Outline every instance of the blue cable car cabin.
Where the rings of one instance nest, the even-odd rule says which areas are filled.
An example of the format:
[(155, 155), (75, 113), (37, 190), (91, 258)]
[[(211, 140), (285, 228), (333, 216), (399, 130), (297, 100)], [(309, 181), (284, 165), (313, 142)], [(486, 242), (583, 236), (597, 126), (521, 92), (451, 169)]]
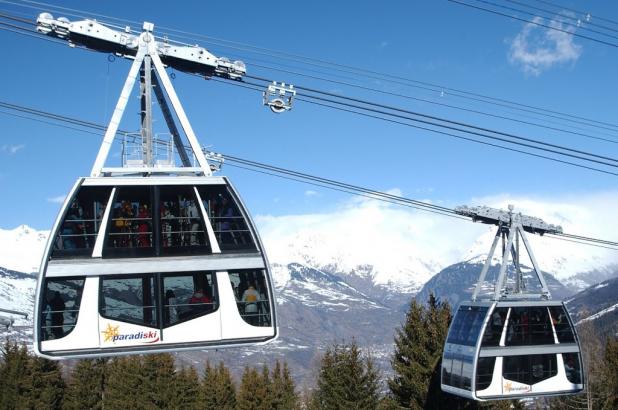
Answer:
[(460, 396), (477, 400), (507, 399), (547, 395), (572, 394), (582, 391), (584, 387), (581, 354), (576, 333), (564, 304), (558, 301), (514, 301), (464, 302), (459, 306), (449, 330), (442, 358), (441, 381), (442, 390)]
[(35, 316), (34, 347), (37, 354), (50, 358), (69, 358), (203, 348), (213, 348), (233, 345), (266, 343), (277, 336), (273, 287), (265, 254), (257, 232), (236, 192), (225, 177), (124, 177), (120, 178), (85, 178), (78, 181), (66, 201), (50, 234), (39, 278)]

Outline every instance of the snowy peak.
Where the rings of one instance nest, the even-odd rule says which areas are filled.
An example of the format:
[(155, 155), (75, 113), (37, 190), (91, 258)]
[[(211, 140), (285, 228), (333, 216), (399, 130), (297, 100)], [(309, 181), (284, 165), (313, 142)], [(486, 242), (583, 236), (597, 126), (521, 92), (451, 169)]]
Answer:
[(21, 225), (13, 229), (9, 230), (0, 229), (0, 265), (10, 270), (29, 273), (38, 271), (44, 249), (49, 235), (49, 231), (38, 231), (26, 225)]

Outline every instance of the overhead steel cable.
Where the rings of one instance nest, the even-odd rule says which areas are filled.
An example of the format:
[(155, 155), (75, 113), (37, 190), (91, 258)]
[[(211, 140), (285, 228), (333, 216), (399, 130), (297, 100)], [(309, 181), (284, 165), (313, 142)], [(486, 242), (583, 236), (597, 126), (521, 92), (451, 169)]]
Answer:
[[(563, 160), (510, 147), (508, 147), (455, 134), (416, 125), (405, 122), (366, 113), (351, 109), (310, 100), (302, 97), (296, 97), (296, 100), (303, 101), (312, 104), (340, 111), (397, 124), (438, 134), (497, 148), (530, 156), (554, 162), (589, 170), (614, 176), (618, 176), (618, 173), (605, 170), (573, 162)], [(261, 93), (264, 89), (258, 85), (253, 86), (243, 82), (230, 82), (213, 78), (212, 81), (252, 90)]]
[[(441, 127), (459, 132), (470, 133), (485, 138), (495, 139), (506, 143), (524, 146), (531, 149), (544, 150), (554, 154), (567, 156), (585, 161), (589, 161), (612, 167), (616, 167), (616, 165), (601, 161), (591, 159), (596, 158), (607, 160), (618, 163), (618, 159), (558, 145), (538, 140), (474, 125), (409, 110), (384, 104), (380, 104), (357, 98), (349, 97), (297, 85), (296, 89), (307, 91), (312, 93), (325, 95), (339, 99), (356, 102), (361, 104), (383, 108), (397, 112), (424, 118), (469, 129), (463, 129), (442, 124), (430, 121), (424, 121), (417, 118), (405, 117), (405, 119), (437, 127)], [(509, 140), (477, 132), (470, 131), (470, 129), (477, 130), (506, 137), (529, 142), (535, 144), (558, 149), (559, 151), (551, 149), (549, 150), (529, 144), (524, 144)], [(347, 105), (357, 109), (369, 110), (384, 115), (393, 115), (395, 114), (386, 112), (344, 103), (340, 101), (328, 100), (328, 102)], [(253, 76), (246, 76), (261, 81), (270, 82), (269, 79)], [(309, 98), (321, 98), (311, 95), (305, 95)], [(572, 152), (580, 155), (569, 154), (568, 152)], [(583, 155), (591, 158), (581, 157)]]
[[(342, 81), (332, 80), (326, 78), (314, 76), (292, 71), (278, 69), (278, 71), (291, 73), (297, 75), (343, 85), (365, 90), (384, 94), (423, 102), (431, 104), (487, 116), (494, 118), (503, 119), (515, 122), (566, 133), (603, 141), (611, 143), (618, 144), (618, 141), (592, 135), (580, 132), (563, 129), (532, 122), (509, 117), (466, 108), (443, 103), (398, 93), (394, 93), (354, 84)], [(28, 22), (28, 20), (19, 18), (15, 20)], [(0, 12), (0, 17), (5, 17), (6, 15)], [(30, 30), (23, 28), (25, 30), (35, 32), (34, 30)], [(277, 68), (267, 67), (270, 69), (275, 69)], [(265, 68), (267, 66), (260, 66)]]
[[(529, 144), (523, 144), (518, 142), (490, 136), (468, 130), (464, 130), (452, 127), (448, 127), (443, 124), (436, 124), (386, 112), (383, 112), (379, 110), (370, 110), (384, 115), (393, 116), (417, 122), (424, 122), (434, 126), (444, 127), (453, 130), (483, 137), (493, 139), (512, 144), (524, 146), (534, 149), (550, 152), (560, 155), (570, 156), (585, 161), (590, 161), (609, 166), (614, 166), (614, 165), (599, 161), (573, 155), (567, 153), (544, 149), (540, 147), (536, 147)], [(615, 173), (596, 168), (561, 160), (554, 158), (534, 154), (523, 151), (512, 149), (513, 152), (519, 152), (545, 159), (548, 159), (553, 161), (575, 166), (582, 168), (604, 173), (611, 175), (618, 175)], [(428, 129), (424, 127), (415, 127), (421, 129), (446, 135), (455, 136), (449, 133), (441, 133), (436, 130)], [(476, 142), (478, 143), (479, 141), (472, 139), (465, 138), (457, 135), (456, 138)], [(357, 109), (368, 110), (368, 107), (356, 107)], [(342, 104), (342, 102), (337, 101), (333, 101), (334, 104)], [(325, 104), (324, 106), (331, 108), (336, 108)], [(315, 96), (311, 96), (308, 98), (319, 98)], [(414, 127), (411, 123), (406, 125)], [(385, 119), (376, 116), (375, 118)], [(488, 145), (494, 146), (494, 144), (485, 144)], [(497, 147), (504, 148), (497, 145)]]
[(404, 202), (441, 212), (455, 214), (455, 210), (444, 207), (427, 203), (427, 202), (415, 200), (373, 190), (359, 186), (336, 181), (328, 178), (319, 177), (266, 164), (241, 158), (223, 154), (225, 159), (241, 163), (245, 165), (250, 165), (257, 168), (272, 170), (288, 175), (310, 180), (335, 186), (381, 197)]
[(501, 16), (535, 25), (549, 29), (569, 34), (574, 36), (592, 41), (613, 47), (618, 48), (618, 43), (614, 43), (602, 40), (589, 36), (572, 32), (545, 24), (505, 13), (476, 5), (468, 3), (458, 0), (447, 0), (450, 2), (469, 7), (475, 9), (483, 11)]
[[(412, 121), (447, 129), (471, 134), (517, 145), (525, 146), (529, 148), (551, 152), (555, 154), (567, 156), (612, 167), (618, 167), (618, 159), (571, 148), (513, 134), (452, 120), (388, 105), (314, 89), (297, 85), (294, 86), (298, 90), (302, 90), (335, 98), (367, 105), (368, 107), (348, 103), (308, 94), (301, 94), (303, 96), (355, 108), (406, 119)], [(476, 131), (499, 135), (517, 140), (525, 141), (542, 146), (554, 148), (567, 152), (558, 151), (537, 146), (481, 133)], [(269, 79), (247, 75), (245, 77), (250, 78), (269, 83)], [(376, 109), (371, 107), (377, 107), (405, 114), (401, 115)], [(606, 160), (616, 163), (614, 164), (593, 159), (597, 158)], [(583, 157), (579, 155), (569, 154), (568, 152), (584, 155), (591, 158)], [(409, 115), (429, 119), (423, 120), (409, 116)], [(464, 127), (469, 129), (456, 128), (458, 127)], [(439, 121), (445, 123), (440, 125)], [(251, 84), (253, 85), (260, 86), (259, 84)]]
[[(226, 160), (238, 162), (246, 166), (245, 169), (250, 169), (247, 167), (259, 168), (261, 173), (275, 172), (294, 179), (299, 182), (309, 181), (313, 184), (321, 183), (338, 189), (348, 189), (347, 193), (364, 196), (369, 195), (374, 199), (401, 205), (406, 204), (421, 207), (425, 210), (447, 216), (461, 216), (453, 209), (432, 204), (426, 202), (398, 196), (326, 178), (316, 176), (284, 168), (225, 154), (221, 154)], [(83, 127), (95, 129), (101, 131), (107, 128), (103, 125), (66, 116), (9, 103), (1, 102), (12, 109), (28, 113), (32, 115), (39, 115), (36, 113), (45, 113), (47, 118), (56, 120), (60, 122), (68, 122), (72, 124), (82, 124)], [(618, 242), (611, 241), (571, 234), (553, 234), (550, 236), (559, 236), (593, 246), (601, 245), (616, 246), (618, 251)], [(127, 131), (117, 131), (117, 138), (131, 133)], [(35, 121), (42, 121), (36, 118), (27, 117), (27, 119)], [(91, 133), (85, 130), (77, 129), (81, 131)], [(470, 220), (465, 216), (464, 219)]]
[[(598, 30), (588, 28), (584, 26), (576, 24), (561, 20), (558, 20), (551, 16), (541, 15), (530, 12), (520, 9), (499, 4), (491, 1), (485, 0), (472, 0), (474, 1), (492, 6), (501, 8), (530, 16), (537, 17), (547, 20), (557, 22), (568, 27), (572, 27), (578, 29), (589, 31), (596, 34), (600, 34), (614, 39), (618, 39), (618, 36), (611, 34), (605, 33)], [(509, 0), (505, 0), (514, 3), (518, 3)], [(568, 32), (571, 34), (575, 33), (574, 32)]]
[[(219, 39), (185, 31), (164, 27), (159, 28), (173, 32), (186, 34), (194, 37), (186, 37), (194, 39), (197, 37), (201, 39), (206, 39), (208, 43), (218, 42), (223, 47), (233, 48), (229, 44), (237, 45), (237, 48), (254, 52), (275, 56), (282, 58), (295, 59), (306, 64), (316, 65), (322, 67), (327, 65), (334, 69), (345, 68), (346, 72), (350, 72), (359, 75), (371, 73), (379, 76), (383, 76), (382, 80), (387, 81), (398, 78), (407, 81), (407, 86), (413, 86), (412, 83), (429, 85), (440, 88), (440, 90), (448, 90), (451, 94), (461, 98), (467, 98), (466, 95), (461, 95), (453, 94), (454, 92), (467, 94), (488, 99), (492, 101), (502, 101), (516, 106), (508, 106), (513, 109), (521, 109), (519, 107), (527, 107), (534, 110), (538, 110), (547, 113), (552, 113), (560, 115), (555, 117), (564, 121), (577, 122), (572, 119), (577, 118), (582, 119), (581, 123), (590, 126), (597, 126), (589, 123), (602, 124), (616, 128), (618, 125), (585, 118), (537, 107), (497, 98), (482, 95), (442, 86), (377, 72), (344, 65), (336, 63), (298, 55), (245, 44), (223, 39)], [(58, 6), (48, 3), (23, 0), (21, 3), (2, 1), (6, 3), (19, 5), (23, 7), (36, 8), (22, 3), (35, 4), (53, 9), (79, 13), (77, 14), (69, 14), (82, 18), (87, 18), (91, 15), (134, 24), (140, 24), (140, 22), (113, 17), (85, 11)], [(535, 111), (530, 111), (537, 114), (546, 115)], [(488, 104), (488, 101), (478, 100)]]
[[(570, 16), (564, 13), (565, 10), (554, 11), (539, 7), (536, 7), (528, 4), (513, 0), (506, 0), (504, 1), (526, 7), (530, 9), (539, 11), (550, 14), (555, 14), (564, 18), (566, 18), (581, 24), (582, 25), (588, 25), (600, 28), (609, 31), (618, 33), (617, 29), (602, 25), (600, 25), (592, 21), (592, 15), (585, 13), (580, 13), (569, 11), (574, 14), (582, 14), (591, 17), (589, 18), (581, 18)], [(579, 24), (577, 27), (580, 28)]]
[[(296, 89), (337, 98), (386, 109), (446, 123), (481, 131), (504, 136), (562, 150), (576, 153), (588, 156), (607, 160), (618, 163), (618, 159), (604, 156), (558, 145), (538, 140), (500, 131), (478, 126), (464, 122), (451, 120), (444, 118), (389, 105), (377, 103), (357, 98), (344, 96), (337, 94), (296, 85)], [(441, 127), (444, 125), (434, 124)], [(248, 75), (247, 78), (254, 78)], [(268, 81), (263, 78), (262, 81)], [(313, 96), (305, 95), (313, 98)]]
[(554, 7), (558, 8), (578, 14), (584, 15), (588, 15), (590, 14), (592, 18), (611, 23), (618, 26), (618, 21), (605, 18), (601, 16), (593, 15), (591, 15), (593, 14), (588, 12), (580, 11), (570, 8), (565, 7), (565, 6), (550, 2), (551, 1), (541, 0), (534, 0), (534, 1)]
[[(584, 133), (551, 126), (506, 116), (502, 115), (494, 114), (483, 111), (448, 104), (404, 94), (386, 91), (351, 83), (344, 81), (330, 79), (279, 68), (260, 65), (261, 64), (251, 63), (251, 67), (258, 67), (287, 73), (304, 77), (332, 83), (334, 84), (343, 85), (359, 89), (402, 98), (426, 103), (471, 113), (514, 122), (551, 130), (570, 134), (611, 143), (618, 144), (618, 140), (609, 139)], [(605, 135), (614, 136), (610, 134)]]
[[(416, 209), (427, 212), (462, 220), (469, 221), (469, 218), (459, 215), (448, 213), (444, 213), (413, 205), (405, 202), (376, 197), (370, 194), (365, 194), (361, 192), (356, 192), (342, 188), (335, 187), (288, 176), (278, 174), (274, 172), (269, 172), (265, 170), (256, 169), (236, 164), (227, 164), (229, 166), (274, 177), (288, 180), (326, 189), (377, 200), (384, 202)], [(581, 242), (582, 244), (586, 244), (585, 242)]]

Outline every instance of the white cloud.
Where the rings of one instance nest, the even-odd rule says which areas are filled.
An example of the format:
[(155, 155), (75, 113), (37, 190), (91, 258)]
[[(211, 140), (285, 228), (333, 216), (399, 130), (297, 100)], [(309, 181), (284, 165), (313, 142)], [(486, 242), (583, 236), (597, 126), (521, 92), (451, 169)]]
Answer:
[(52, 203), (59, 204), (63, 203), (66, 197), (65, 195), (59, 195), (61, 196), (50, 197), (46, 198), (46, 201)]
[(19, 144), (17, 145), (3, 145), (1, 148), (2, 152), (8, 153), (9, 155), (13, 155), (15, 154), (22, 149), (25, 148), (25, 144)]
[[(511, 42), (508, 58), (511, 63), (521, 66), (524, 72), (536, 76), (558, 64), (575, 63), (582, 54), (582, 46), (574, 43), (573, 38), (574, 28), (564, 25), (559, 21), (554, 20), (548, 21), (540, 17), (535, 17), (532, 23), (527, 23)], [(542, 27), (536, 24), (543, 24), (563, 31)]]
[(317, 191), (311, 190), (306, 190), (304, 193), (305, 196), (308, 197), (314, 197), (319, 196), (319, 193)]
[[(487, 253), (495, 232), (495, 227), (415, 210), (369, 199), (355, 199), (343, 203), (335, 211), (327, 213), (275, 216), (261, 215), (256, 218), (270, 261), (277, 263), (303, 262), (315, 266), (333, 265), (345, 272), (364, 264), (374, 266), (375, 283), (391, 282), (404, 286), (422, 283), (448, 265)], [(544, 219), (548, 223), (561, 224), (566, 233), (617, 241), (618, 221), (614, 216), (618, 201), (618, 191), (546, 198), (500, 195), (469, 200), (468, 205), (484, 205), (506, 209), (508, 204), (514, 204), (517, 211)], [(553, 273), (562, 278), (618, 262), (618, 252), (535, 235), (528, 235), (538, 261), (542, 269)]]
[(381, 42), (379, 46), (382, 50), (383, 49), (389, 46), (390, 42), (385, 40)]

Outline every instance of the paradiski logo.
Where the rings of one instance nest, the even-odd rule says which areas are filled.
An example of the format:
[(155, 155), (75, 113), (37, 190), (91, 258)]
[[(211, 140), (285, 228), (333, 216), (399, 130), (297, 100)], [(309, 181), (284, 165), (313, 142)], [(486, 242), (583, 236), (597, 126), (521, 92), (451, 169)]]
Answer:
[(117, 341), (134, 340), (143, 342), (148, 343), (154, 343), (159, 341), (159, 335), (158, 330), (140, 331), (132, 333), (120, 333), (119, 329), (119, 325), (113, 326), (108, 323), (107, 327), (102, 333), (104, 338), (104, 342), (110, 342), (114, 343)]

